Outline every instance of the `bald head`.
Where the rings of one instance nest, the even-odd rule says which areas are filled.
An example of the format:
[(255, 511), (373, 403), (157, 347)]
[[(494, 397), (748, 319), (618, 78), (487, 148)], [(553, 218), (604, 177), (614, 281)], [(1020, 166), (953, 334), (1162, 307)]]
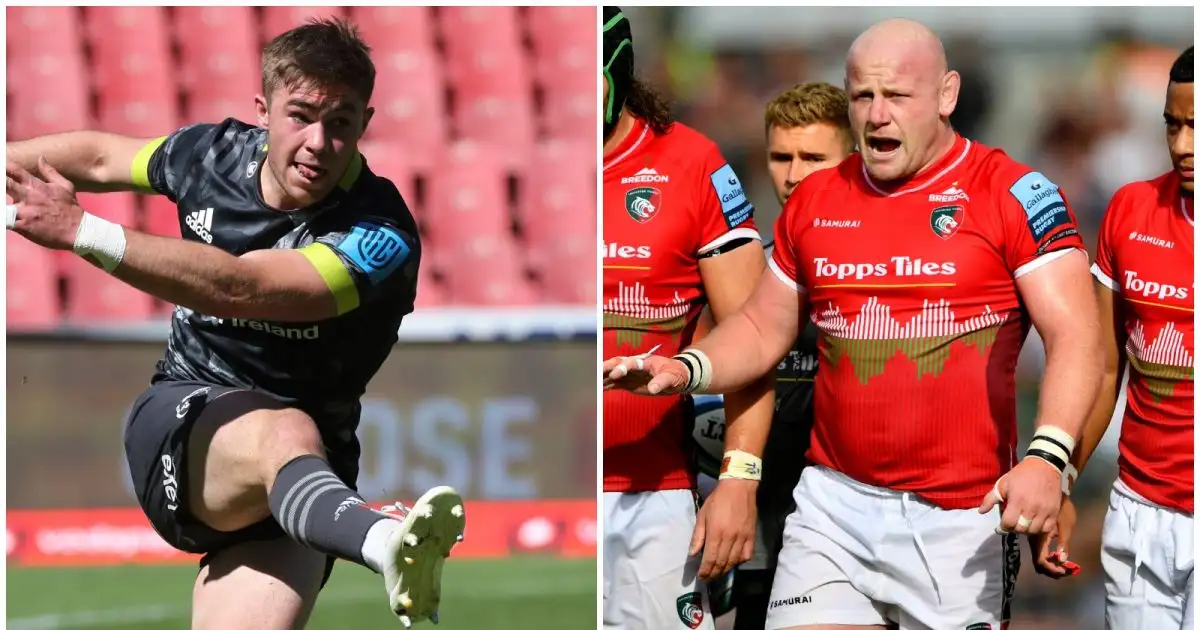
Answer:
[(859, 68), (887, 63), (895, 65), (897, 71), (915, 74), (917, 79), (938, 81), (949, 70), (942, 42), (928, 27), (916, 21), (905, 19), (892, 19), (875, 24), (859, 36), (850, 47), (847, 59), (847, 73), (851, 73), (853, 68)]
[(851, 46), (846, 59), (846, 89), (850, 99), (851, 126), (869, 174), (878, 181), (901, 182), (928, 167), (954, 143), (955, 135), (948, 122), (957, 102), (961, 78), (949, 69), (941, 40), (927, 27), (912, 20), (894, 19), (878, 23), (860, 35)]

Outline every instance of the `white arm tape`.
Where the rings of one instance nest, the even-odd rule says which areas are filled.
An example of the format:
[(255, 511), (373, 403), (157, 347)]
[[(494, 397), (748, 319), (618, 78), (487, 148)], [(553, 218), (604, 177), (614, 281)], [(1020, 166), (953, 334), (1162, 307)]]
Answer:
[(125, 229), (120, 225), (85, 212), (77, 232), (73, 250), (79, 256), (96, 260), (107, 272), (112, 273), (122, 262), (126, 247)]
[(16, 204), (6, 204), (6, 229), (10, 230), (14, 229), (17, 217), (18, 207)]

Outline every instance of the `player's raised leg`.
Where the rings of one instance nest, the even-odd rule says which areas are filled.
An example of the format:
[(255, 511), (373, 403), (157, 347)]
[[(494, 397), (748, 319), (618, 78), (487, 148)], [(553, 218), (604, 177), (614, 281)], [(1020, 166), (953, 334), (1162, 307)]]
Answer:
[[(295, 409), (271, 408), (269, 401), (254, 401), (261, 396), (251, 392), (234, 391), (212, 402), (213, 413), (200, 417), (188, 442), (189, 478), (195, 481), (188, 494), (189, 506), (200, 521), (219, 531), (233, 531), (254, 525), (265, 517), (274, 517), (288, 537), (306, 547), (371, 568), (384, 575), (391, 610), (414, 621), (435, 616), (440, 599), (441, 568), (445, 558), (460, 537), (465, 523), (461, 498), (450, 488), (433, 488), (410, 509), (382, 512), (368, 508), (364, 499), (339, 476), (326, 458), (317, 424), (307, 415)], [(256, 408), (240, 414), (248, 405)]]

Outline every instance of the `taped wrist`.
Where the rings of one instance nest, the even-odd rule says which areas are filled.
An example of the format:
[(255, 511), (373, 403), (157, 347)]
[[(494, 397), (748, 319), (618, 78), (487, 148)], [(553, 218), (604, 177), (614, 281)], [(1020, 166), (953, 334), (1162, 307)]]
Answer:
[(1075, 444), (1075, 440), (1067, 433), (1058, 427), (1044, 425), (1038, 427), (1026, 451), (1026, 456), (1039, 457), (1052, 465), (1062, 473), (1066, 473)]
[(686, 349), (672, 358), (680, 361), (687, 367), (689, 375), (687, 383), (682, 393), (688, 394), (693, 393), (705, 393), (711, 383), (712, 369), (712, 363), (703, 352), (693, 349)]
[(126, 236), (122, 226), (85, 212), (78, 229), (73, 247), (74, 253), (98, 264), (111, 274), (122, 262), (126, 247)]
[(740, 450), (725, 451), (718, 479), (740, 479), (756, 481), (761, 480), (762, 472), (762, 463), (759, 457)]

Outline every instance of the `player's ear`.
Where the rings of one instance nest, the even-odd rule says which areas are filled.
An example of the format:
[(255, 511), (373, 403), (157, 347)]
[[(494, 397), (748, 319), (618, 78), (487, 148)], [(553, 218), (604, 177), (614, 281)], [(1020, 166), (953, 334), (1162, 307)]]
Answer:
[(269, 120), (269, 105), (266, 98), (259, 93), (255, 98), (256, 113), (258, 125), (263, 128), (267, 128)]
[(961, 85), (961, 77), (957, 71), (949, 71), (943, 77), (939, 92), (939, 115), (944, 118), (948, 118), (952, 114), (956, 107)]
[(372, 107), (367, 107), (364, 112), (363, 119), (362, 127), (360, 136), (364, 135), (375, 112), (375, 109)]

